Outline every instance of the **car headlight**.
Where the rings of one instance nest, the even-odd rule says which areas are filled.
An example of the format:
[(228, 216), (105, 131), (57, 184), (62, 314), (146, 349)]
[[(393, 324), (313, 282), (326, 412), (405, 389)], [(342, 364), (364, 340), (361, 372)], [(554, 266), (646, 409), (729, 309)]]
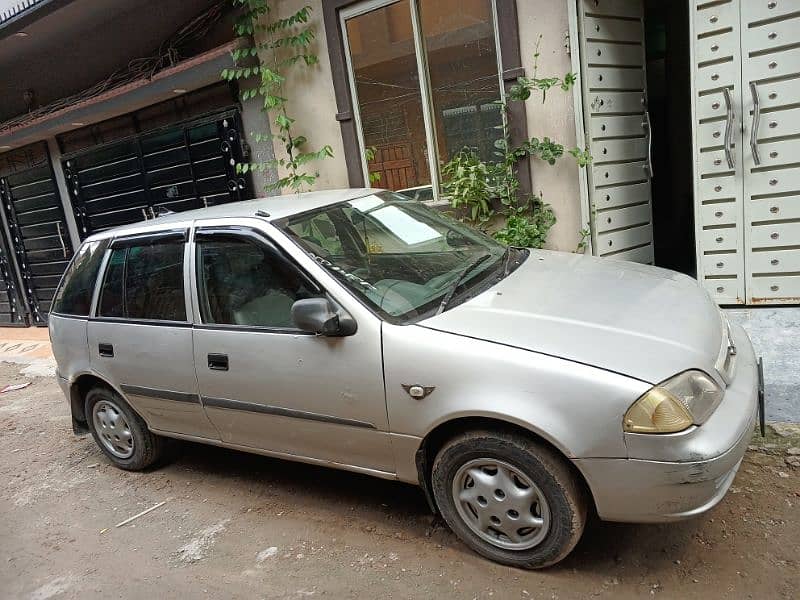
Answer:
[(623, 431), (635, 433), (672, 433), (681, 431), (694, 424), (698, 426), (708, 419), (722, 399), (724, 393), (716, 381), (702, 371), (692, 370), (681, 373), (652, 388), (635, 402), (627, 411), (623, 420)]

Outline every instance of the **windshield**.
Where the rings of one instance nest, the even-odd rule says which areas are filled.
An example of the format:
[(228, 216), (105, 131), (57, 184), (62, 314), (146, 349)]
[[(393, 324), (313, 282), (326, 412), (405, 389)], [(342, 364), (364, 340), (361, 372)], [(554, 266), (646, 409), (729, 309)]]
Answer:
[(492, 275), (500, 275), (506, 271), (509, 257), (505, 246), (425, 205), (393, 192), (380, 192), (291, 217), (276, 223), (281, 229), (374, 310), (392, 322), (407, 323), (448, 308), (467, 297)]

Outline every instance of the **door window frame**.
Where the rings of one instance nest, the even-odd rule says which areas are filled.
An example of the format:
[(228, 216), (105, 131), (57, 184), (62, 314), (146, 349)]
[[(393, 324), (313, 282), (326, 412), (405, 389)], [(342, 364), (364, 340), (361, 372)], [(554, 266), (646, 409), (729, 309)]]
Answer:
[[(345, 25), (347, 19), (384, 7), (399, 0), (327, 0), (323, 4), (323, 13), (337, 109), (336, 119), (340, 124), (350, 187), (370, 187), (361, 123)], [(489, 0), (491, 4), (498, 62), (498, 76), (501, 82), (501, 97), (504, 101), (509, 88), (525, 73), (521, 61), (516, 0)], [(435, 128), (431, 120), (433, 115), (424, 38), (421, 34), (419, 0), (409, 0), (411, 7), (411, 16), (425, 127), (432, 186), (435, 200), (439, 200), (439, 170)], [(508, 106), (508, 126), (512, 144), (519, 145), (527, 139), (525, 102), (510, 102)], [(517, 166), (522, 192), (531, 192), (530, 161), (522, 159)]]
[(295, 328), (288, 328), (272, 326), (207, 323), (203, 321), (200, 300), (200, 280), (197, 236), (206, 233), (215, 233), (228, 238), (239, 238), (243, 241), (268, 250), (280, 258), (285, 266), (298, 274), (315, 293), (329, 297), (328, 291), (308, 273), (286, 254), (284, 250), (263, 231), (255, 227), (244, 225), (207, 224), (195, 224), (191, 232), (188, 247), (189, 257), (187, 261), (189, 281), (189, 291), (191, 298), (191, 315), (196, 329), (235, 331), (254, 331), (297, 336), (301, 335), (314, 336), (314, 333)]
[[(189, 286), (190, 280), (187, 274), (190, 246), (189, 242), (190, 230), (186, 227), (169, 229), (122, 235), (110, 238), (105, 238), (108, 242), (93, 292), (89, 321), (176, 327), (192, 327), (192, 306)], [(108, 272), (112, 254), (115, 249), (147, 245), (153, 245), (167, 241), (173, 244), (183, 237), (183, 281), (184, 303), (186, 319), (181, 321), (153, 319), (142, 319), (122, 317), (112, 317), (99, 315), (102, 290)], [(128, 290), (123, 285), (123, 294)]]

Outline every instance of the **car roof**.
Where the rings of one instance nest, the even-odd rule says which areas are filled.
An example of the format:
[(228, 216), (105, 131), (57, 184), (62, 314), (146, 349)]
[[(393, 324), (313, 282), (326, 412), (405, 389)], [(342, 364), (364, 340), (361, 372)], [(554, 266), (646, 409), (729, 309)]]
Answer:
[[(156, 231), (173, 227), (188, 227), (194, 220), (234, 217), (259, 217), (271, 221), (346, 201), (357, 199), (383, 190), (371, 188), (355, 188), (299, 193), (228, 203), (206, 208), (168, 214), (157, 218), (125, 225), (94, 234), (86, 240), (90, 241), (146, 231)], [(262, 214), (257, 215), (260, 210)]]

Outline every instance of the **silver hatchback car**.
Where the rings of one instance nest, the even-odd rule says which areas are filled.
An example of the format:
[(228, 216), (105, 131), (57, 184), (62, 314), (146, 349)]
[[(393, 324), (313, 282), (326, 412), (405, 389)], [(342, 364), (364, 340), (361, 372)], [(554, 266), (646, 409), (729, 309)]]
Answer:
[(654, 267), (564, 253), (507, 248), (421, 204), (395, 193), (364, 189), (322, 192), (257, 200), (170, 215), (94, 235), (84, 242), (58, 288), (49, 322), (59, 381), (71, 407), (75, 433), (91, 432), (102, 451), (121, 469), (142, 469), (156, 462), (166, 438), (184, 439), (395, 479), (421, 486), (429, 502), (464, 543), (491, 560), (527, 569), (550, 565), (565, 557), (580, 538), (589, 510), (611, 521), (664, 522), (699, 515), (719, 502), (731, 484), (750, 439), (758, 410), (759, 372), (751, 343), (742, 328), (730, 325), (709, 296), (691, 278)]

